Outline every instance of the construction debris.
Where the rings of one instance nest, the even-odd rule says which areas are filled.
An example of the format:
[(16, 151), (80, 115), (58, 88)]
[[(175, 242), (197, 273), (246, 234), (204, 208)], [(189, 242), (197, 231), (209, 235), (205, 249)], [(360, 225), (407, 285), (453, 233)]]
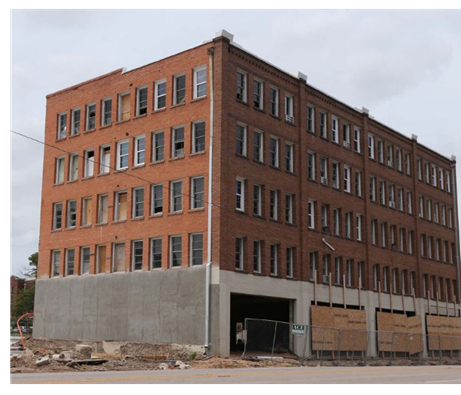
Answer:
[(90, 358), (93, 348), (92, 346), (83, 344), (77, 344), (75, 347), (76, 352), (79, 353), (84, 356)]
[(42, 366), (50, 364), (50, 358), (46, 356), (38, 359), (37, 358), (36, 365), (37, 366)]

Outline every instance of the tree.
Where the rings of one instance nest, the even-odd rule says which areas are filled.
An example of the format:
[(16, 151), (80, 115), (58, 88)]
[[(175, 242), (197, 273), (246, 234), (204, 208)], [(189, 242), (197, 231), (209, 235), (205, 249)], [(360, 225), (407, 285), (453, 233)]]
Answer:
[(31, 287), (30, 289), (23, 290), (19, 292), (17, 296), (13, 307), (11, 313), (13, 317), (18, 318), (22, 315), (29, 312), (33, 312), (34, 308), (35, 287)]
[(34, 252), (36, 253), (31, 254), (28, 259), (29, 261), (29, 266), (27, 267), (23, 267), (21, 270), (21, 275), (25, 276), (29, 276), (36, 277), (37, 272), (38, 260), (38, 252)]

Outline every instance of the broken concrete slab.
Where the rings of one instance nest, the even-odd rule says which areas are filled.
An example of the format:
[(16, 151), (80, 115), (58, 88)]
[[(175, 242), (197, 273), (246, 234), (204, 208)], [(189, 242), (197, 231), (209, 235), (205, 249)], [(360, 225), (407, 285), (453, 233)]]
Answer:
[(81, 354), (86, 357), (90, 358), (91, 356), (92, 350), (92, 346), (83, 344), (77, 344), (75, 347), (76, 352), (80, 353)]
[(169, 367), (167, 363), (162, 363), (158, 366), (159, 370), (168, 370)]
[(126, 342), (125, 342), (105, 341), (103, 341), (102, 344), (103, 351), (108, 354), (121, 354), (120, 347), (128, 343)]
[(42, 366), (50, 364), (50, 358), (47, 356), (37, 359), (36, 364), (36, 366)]

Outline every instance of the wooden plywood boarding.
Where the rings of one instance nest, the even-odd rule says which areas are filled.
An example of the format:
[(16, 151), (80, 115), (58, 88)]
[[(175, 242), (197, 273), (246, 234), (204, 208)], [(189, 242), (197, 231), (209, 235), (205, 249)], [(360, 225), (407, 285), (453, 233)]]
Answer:
[(421, 321), (421, 316), (407, 317), (407, 315), (378, 312), (377, 314), (378, 328), (378, 336), (378, 351), (408, 352), (412, 354), (421, 352), (423, 349)]
[(428, 344), (429, 350), (461, 350), (461, 321), (459, 317), (426, 316), (428, 339)]
[(351, 310), (347, 309), (318, 306), (311, 306), (312, 326), (321, 328), (312, 328), (312, 350), (343, 351), (366, 351), (367, 345), (366, 320), (365, 312), (360, 310)]

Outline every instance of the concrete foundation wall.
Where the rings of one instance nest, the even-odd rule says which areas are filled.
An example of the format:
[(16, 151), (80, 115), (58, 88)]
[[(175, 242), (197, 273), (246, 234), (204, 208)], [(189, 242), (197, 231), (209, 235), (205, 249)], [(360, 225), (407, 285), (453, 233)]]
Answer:
[(156, 343), (177, 343), (199, 345), (204, 344), (205, 280), (205, 268), (191, 268), (179, 270), (103, 274), (62, 278), (38, 279), (36, 285), (34, 328), (33, 336), (54, 339), (103, 340), (134, 341)]

